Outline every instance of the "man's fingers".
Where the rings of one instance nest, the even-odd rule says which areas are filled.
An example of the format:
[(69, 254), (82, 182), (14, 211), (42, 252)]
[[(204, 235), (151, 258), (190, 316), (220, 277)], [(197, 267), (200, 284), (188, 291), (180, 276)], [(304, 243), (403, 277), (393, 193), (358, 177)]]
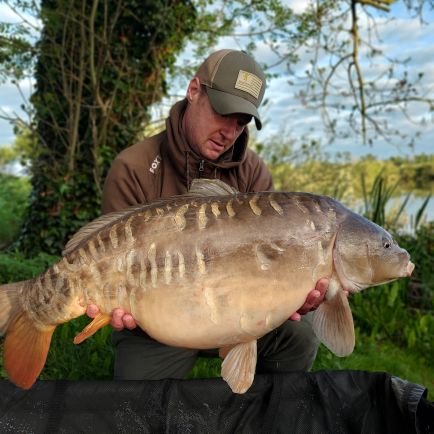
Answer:
[(110, 323), (113, 328), (117, 331), (119, 331), (125, 328), (129, 329), (133, 329), (137, 327), (137, 325), (134, 319), (131, 314), (127, 313), (125, 313), (125, 311), (121, 309), (115, 309), (112, 314), (112, 319)]
[(318, 292), (319, 290), (320, 296), (324, 296), (328, 289), (329, 283), (329, 279), (327, 278), (321, 278), (317, 283), (315, 287), (315, 288)]
[(94, 318), (98, 315), (99, 311), (99, 309), (97, 305), (91, 304), (90, 306), (89, 304), (86, 310), (86, 316), (87, 314), (90, 318)]
[(313, 289), (308, 295), (305, 304), (305, 306), (310, 306), (310, 307), (314, 306), (318, 302), (322, 295), (321, 292), (316, 289)]
[(313, 289), (308, 295), (304, 304), (297, 312), (302, 315), (306, 314), (314, 308), (315, 308), (319, 305), (323, 298), (319, 290)]
[(137, 327), (137, 325), (134, 319), (131, 314), (125, 314), (123, 317), (123, 323), (125, 327), (131, 330)]
[(123, 330), (124, 326), (123, 321), (122, 319), (125, 313), (122, 309), (115, 309), (112, 314), (112, 318), (110, 322), (111, 326), (117, 331)]
[(300, 313), (296, 312), (290, 316), (289, 319), (293, 321), (300, 321), (301, 319), (301, 317)]
[(300, 316), (305, 314), (311, 311), (316, 309), (323, 301), (328, 288), (329, 282), (329, 278), (320, 278), (316, 284), (314, 289), (309, 292), (303, 305), (296, 313), (290, 316), (290, 320), (300, 320)]
[[(122, 309), (117, 308), (113, 310), (111, 319), (110, 324), (114, 330), (119, 331), (125, 328), (129, 329), (133, 329), (137, 327), (137, 325), (134, 319), (131, 314), (127, 313)], [(100, 313), (98, 306), (92, 304), (87, 307), (86, 312), (87, 315), (92, 318), (94, 318)]]

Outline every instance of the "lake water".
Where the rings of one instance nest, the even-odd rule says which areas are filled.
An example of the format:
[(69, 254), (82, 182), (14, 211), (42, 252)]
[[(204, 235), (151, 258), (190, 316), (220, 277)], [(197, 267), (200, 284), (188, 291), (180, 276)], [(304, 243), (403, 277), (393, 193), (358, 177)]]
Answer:
[[(401, 225), (401, 231), (409, 233), (414, 233), (414, 221), (418, 212), (422, 206), (428, 194), (422, 197), (412, 195), (408, 201), (401, 216), (399, 221)], [(386, 208), (387, 211), (392, 218), (400, 208), (406, 197), (406, 195), (402, 195), (391, 199)], [(426, 223), (434, 221), (434, 197), (431, 197), (425, 210), (421, 222)], [(364, 208), (362, 201), (361, 202), (349, 207), (362, 215)]]

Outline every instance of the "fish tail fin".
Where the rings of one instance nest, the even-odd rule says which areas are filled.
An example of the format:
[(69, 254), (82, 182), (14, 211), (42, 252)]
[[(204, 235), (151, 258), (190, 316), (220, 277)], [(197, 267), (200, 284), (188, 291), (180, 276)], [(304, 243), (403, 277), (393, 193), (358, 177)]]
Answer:
[(0, 287), (0, 333), (6, 335), (3, 354), (4, 363), (4, 367), (11, 381), (18, 386), (28, 390), (33, 385), (41, 371), (45, 363), (55, 325), (41, 327), (36, 325), (23, 309), (20, 302), (19, 297), (25, 282), (19, 282), (5, 285)]
[(4, 366), (9, 378), (13, 383), (22, 388), (28, 389), (33, 385), (43, 368), (45, 364), (53, 333), (56, 327), (55, 325), (45, 326), (44, 328), (36, 327), (34, 321), (29, 318), (25, 312), (20, 312), (11, 324), (7, 332), (4, 347)]
[(15, 283), (11, 283), (0, 286), (0, 336), (5, 335), (12, 320), (16, 317), (18, 313), (21, 309), (20, 305), (19, 296), (23, 287), (25, 282), (17, 282)]

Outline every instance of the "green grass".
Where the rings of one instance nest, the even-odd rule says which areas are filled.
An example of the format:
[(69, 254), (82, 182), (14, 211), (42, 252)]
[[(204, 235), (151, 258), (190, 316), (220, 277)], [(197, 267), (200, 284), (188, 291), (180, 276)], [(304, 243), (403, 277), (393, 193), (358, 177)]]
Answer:
[[(336, 356), (321, 344), (312, 371), (329, 370), (358, 370), (372, 372), (386, 372), (390, 374), (413, 383), (421, 385), (428, 389), (428, 400), (434, 401), (434, 366), (422, 361), (420, 357), (408, 349), (403, 349), (396, 346), (389, 342), (385, 342), (375, 341), (363, 335), (357, 337), (356, 347), (354, 351), (350, 356), (341, 358)], [(216, 358), (199, 358), (190, 374), (187, 378), (212, 378), (220, 376), (221, 359)]]
[(79, 345), (73, 344), (73, 338), (92, 320), (86, 316), (83, 316), (60, 326), (55, 331), (45, 367), (40, 377), (42, 379), (53, 379), (84, 380), (89, 379), (100, 380), (113, 378), (113, 371), (114, 351), (111, 342), (111, 327), (107, 326), (100, 330), (94, 335)]
[(20, 228), (22, 219), (27, 205), (27, 202), (30, 191), (30, 182), (25, 178), (20, 178), (4, 174), (0, 172), (0, 219), (1, 223), (0, 228), (0, 248), (6, 247), (15, 240)]
[(220, 377), (221, 365), (221, 359), (216, 357), (212, 358), (204, 357), (199, 357), (196, 362), (195, 365), (187, 377), (187, 378), (191, 379), (210, 378)]
[(361, 370), (371, 372), (386, 372), (400, 378), (423, 386), (428, 389), (428, 399), (434, 402), (434, 366), (427, 363), (421, 360), (420, 356), (416, 354), (407, 348), (400, 348), (389, 342), (375, 341), (362, 335), (357, 337), (355, 350), (350, 356), (340, 358), (331, 353), (328, 349), (321, 345), (319, 350), (318, 355), (313, 367), (312, 371), (325, 370)]

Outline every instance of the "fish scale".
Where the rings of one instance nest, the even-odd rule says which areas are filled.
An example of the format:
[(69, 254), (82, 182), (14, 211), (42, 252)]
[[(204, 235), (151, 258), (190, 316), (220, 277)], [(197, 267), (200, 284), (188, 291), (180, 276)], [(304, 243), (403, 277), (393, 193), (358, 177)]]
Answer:
[(351, 312), (344, 290), (351, 293), (411, 274), (413, 267), (407, 252), (397, 246), (386, 231), (368, 220), (354, 213), (332, 198), (306, 193), (277, 192), (239, 193), (219, 180), (197, 180), (188, 195), (163, 200), (103, 216), (79, 230), (66, 246), (61, 260), (40, 276), (28, 281), (0, 286), (0, 332), (6, 333), (4, 358), (6, 371), (12, 381), (24, 388), (31, 387), (44, 365), (52, 334), (56, 325), (84, 314), (89, 304), (96, 304), (101, 312), (73, 341), (79, 343), (108, 323), (113, 309), (120, 308), (131, 313), (139, 326), (156, 340), (169, 345), (197, 349), (219, 348), (223, 357), (222, 375), (234, 392), (243, 394), (250, 386), (254, 378), (257, 339), (280, 325), (301, 307), (318, 280), (326, 276), (331, 282), (327, 298), (313, 314), (313, 330), (320, 340), (336, 354), (342, 356), (351, 353), (354, 347), (354, 329)]
[[(120, 298), (115, 296), (118, 283), (117, 275), (123, 281), (126, 274), (126, 294), (129, 295), (133, 289), (137, 295), (159, 285), (167, 285), (180, 276), (183, 281), (188, 275), (190, 283), (198, 275), (206, 274), (208, 265), (212, 260), (212, 256), (204, 253), (209, 249), (203, 248), (193, 237), (193, 248), (189, 231), (203, 230), (210, 231), (217, 222), (218, 218), (223, 219), (223, 215), (210, 219), (207, 214), (211, 201), (206, 198), (185, 204), (181, 204), (173, 208), (172, 212), (164, 212), (162, 207), (156, 207), (153, 218), (155, 223), (167, 227), (166, 220), (175, 221), (176, 231), (185, 232), (187, 240), (184, 244), (187, 252), (182, 253), (176, 248), (183, 258), (187, 258), (187, 270), (175, 276), (176, 262), (180, 255), (174, 255), (173, 262), (168, 268), (168, 253), (172, 259), (173, 247), (164, 248), (157, 242), (146, 248), (149, 238), (146, 232), (149, 219), (146, 223), (141, 213), (129, 218), (123, 227), (120, 222), (105, 231), (109, 233), (109, 240), (102, 241), (106, 251), (125, 251), (125, 257), (121, 256), (117, 259), (123, 266), (119, 274), (110, 269), (109, 263), (106, 267), (105, 273), (114, 276), (112, 287), (108, 292), (114, 295), (110, 299), (117, 304), (113, 306), (101, 300), (97, 283), (92, 281), (94, 273), (87, 273), (88, 277), (80, 279), (89, 281), (87, 286), (88, 297), (100, 305), (105, 304), (106, 309), (119, 307)], [(252, 199), (242, 194), (235, 199), (214, 201), (214, 209), (222, 209), (227, 211), (226, 218), (244, 220), (246, 213), (248, 218), (261, 216), (263, 212), (278, 216), (282, 215), (271, 205), (270, 194), (262, 196), (255, 195)], [(128, 265), (128, 259), (135, 250), (127, 250), (126, 246), (140, 250), (144, 250), (147, 261), (136, 264), (134, 273), (131, 272), (132, 264)], [(268, 269), (267, 256), (263, 251), (263, 243), (261, 248), (256, 248), (256, 255), (252, 252), (251, 256), (262, 270)], [(123, 300), (121, 307), (131, 311), (131, 299)], [(78, 251), (91, 252), (89, 247), (93, 242), (92, 238)], [(274, 203), (278, 203), (279, 197), (274, 194), (273, 199)], [(140, 255), (135, 254), (133, 258), (138, 259)], [(104, 233), (100, 233), (100, 237), (104, 237)], [(136, 285), (140, 279), (141, 285)], [(151, 232), (158, 232), (154, 228)], [(86, 257), (81, 253), (81, 258)]]
[[(174, 271), (180, 252), (184, 258), (191, 258), (187, 262), (189, 269), (185, 272), (192, 279), (194, 275), (206, 273), (206, 263), (210, 261), (209, 257), (205, 260), (204, 249), (196, 245), (193, 253), (190, 245), (190, 253), (181, 253), (176, 247), (177, 254), (172, 254), (173, 248), (160, 249), (152, 242), (145, 256), (148, 261), (135, 264), (134, 273), (129, 270), (133, 267), (128, 264), (134, 250), (127, 250), (127, 248), (144, 249), (148, 239), (146, 228), (147, 222), (143, 218), (143, 214), (139, 213), (133, 217), (129, 217), (125, 225), (118, 223), (98, 234), (104, 247), (104, 252), (113, 253), (125, 251), (125, 257), (121, 256), (117, 259), (123, 266), (119, 274), (121, 278), (127, 277), (127, 293), (136, 286), (138, 281), (146, 284), (139, 289), (146, 292), (146, 288), (150, 286), (154, 287), (158, 284), (168, 284), (167, 251), (173, 260), (170, 269), (170, 275)], [(207, 206), (212, 202), (204, 197), (203, 202), (196, 200), (189, 204), (181, 204), (170, 213), (163, 212), (161, 207), (156, 208), (153, 219), (166, 227), (166, 220), (176, 220), (176, 230), (180, 228), (180, 215), (184, 215), (185, 223), (181, 225), (181, 231), (210, 230), (216, 224), (219, 217), (210, 218), (207, 214), (212, 208)], [(68, 263), (73, 264), (78, 261), (81, 267), (82, 281), (87, 281), (87, 298), (93, 300), (99, 304), (102, 303), (98, 294), (99, 286), (99, 279), (94, 278), (103, 274), (114, 275), (114, 285), (117, 274), (105, 259), (100, 265), (94, 253), (95, 249), (91, 247), (95, 245), (93, 237), (79, 248), (77, 253), (68, 258)], [(245, 213), (259, 217), (259, 210), (268, 210), (272, 214), (281, 215), (272, 207), (268, 195), (262, 198), (255, 196), (251, 199), (243, 195), (235, 200), (214, 201), (214, 208), (229, 210), (226, 216), (235, 219), (243, 219), (243, 206), (248, 203)], [(260, 252), (261, 258), (258, 262), (263, 266), (264, 254)], [(107, 292), (116, 294), (116, 286)], [(95, 274), (95, 268), (105, 270)], [(118, 298), (113, 295), (112, 300), (118, 302)], [(137, 260), (140, 256), (135, 254), (133, 259)], [(123, 307), (129, 307), (126, 300)], [(90, 267), (90, 262), (94, 266), (93, 271)], [(182, 270), (178, 275), (184, 277)], [(227, 207), (230, 202), (232, 207)]]

